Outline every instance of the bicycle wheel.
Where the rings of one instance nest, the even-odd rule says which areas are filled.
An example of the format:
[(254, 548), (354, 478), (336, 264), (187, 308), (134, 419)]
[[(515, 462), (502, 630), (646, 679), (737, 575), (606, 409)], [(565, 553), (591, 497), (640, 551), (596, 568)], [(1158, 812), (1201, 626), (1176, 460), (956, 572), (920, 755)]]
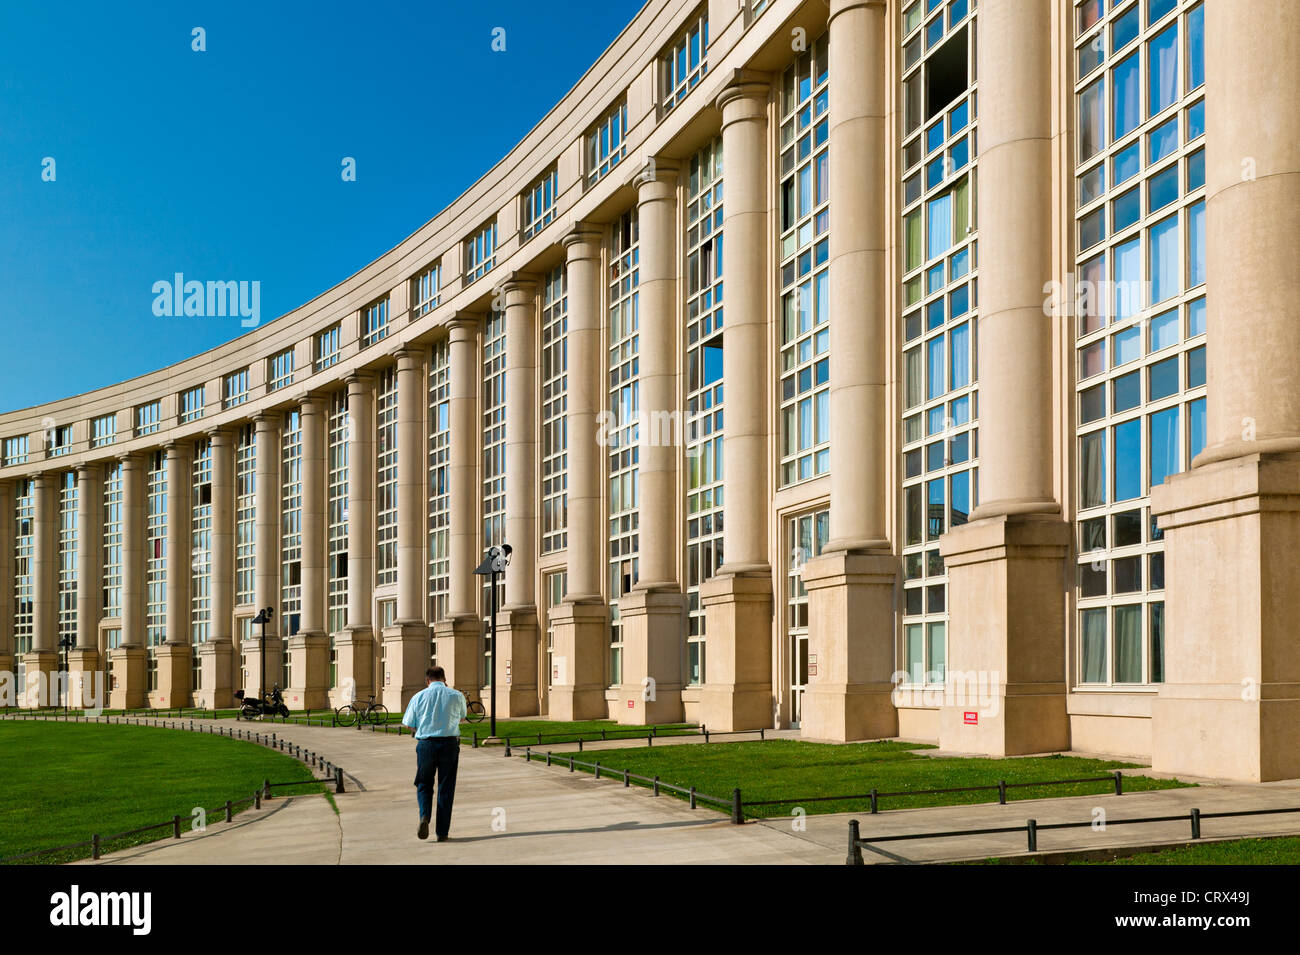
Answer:
[(388, 710), (383, 704), (373, 704), (370, 709), (367, 715), (368, 721), (374, 724), (384, 724), (388, 722)]
[(480, 701), (470, 701), (467, 705), (467, 714), (466, 719), (471, 722), (481, 722), (486, 716), (486, 711), (483, 705)]
[(336, 723), (341, 726), (353, 726), (359, 716), (356, 709), (353, 705), (349, 704), (338, 708), (335, 712)]

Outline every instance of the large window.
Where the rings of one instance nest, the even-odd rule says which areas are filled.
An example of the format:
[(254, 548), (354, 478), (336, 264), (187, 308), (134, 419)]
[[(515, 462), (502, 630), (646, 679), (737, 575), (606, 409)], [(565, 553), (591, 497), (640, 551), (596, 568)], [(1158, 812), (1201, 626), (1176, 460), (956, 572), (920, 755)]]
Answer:
[(624, 157), (626, 149), (625, 139), (627, 130), (627, 103), (621, 103), (604, 116), (587, 135), (586, 173), (588, 186), (593, 185), (610, 172)]
[(192, 555), (191, 574), (191, 625), (192, 643), (197, 644), (209, 640), (212, 634), (212, 600), (211, 555), (213, 521), (212, 498), (212, 449), (208, 439), (197, 443), (192, 463), (191, 508)]
[(639, 396), (639, 224), (635, 208), (620, 218), (612, 230), (608, 290), (608, 361), (609, 407), (613, 420), (605, 436), (608, 456), (608, 596), (610, 611), (610, 643), (609, 676), (610, 686), (622, 683), (623, 634), (619, 601), (639, 579), (639, 423), (641, 410)]
[(102, 605), (104, 618), (120, 618), (122, 610), (123, 564), (123, 492), (121, 464), (113, 464), (105, 468), (103, 490), (103, 506)]
[(58, 629), (60, 640), (69, 639), (75, 642), (77, 631), (77, 533), (78, 489), (75, 472), (70, 471), (59, 474), (58, 497), (58, 590), (57, 597)]
[(686, 573), (688, 613), (687, 683), (705, 683), (705, 614), (700, 598), (700, 585), (722, 565), (723, 495), (723, 167), (722, 146), (719, 138), (691, 158), (685, 224), (687, 284), (685, 349), (687, 380), (686, 463), (687, 467), (686, 532), (687, 550)]
[(448, 485), (449, 479), (451, 433), (450, 428), (450, 350), (448, 341), (444, 338), (432, 346), (429, 377), (429, 593), (429, 623), (447, 618), (450, 586), (449, 535), (450, 502)]
[(904, 10), (904, 61), (905, 135), (900, 166), (903, 205), (902, 372), (903, 640), (900, 659), (910, 684), (942, 683), (946, 669), (947, 604), (946, 567), (938, 549), (940, 536), (967, 521), (978, 497), (977, 250), (974, 195), (977, 127), (976, 88), (973, 77), (975, 22), (964, 0), (918, 2)]
[(567, 536), (567, 297), (565, 268), (560, 264), (547, 276), (543, 289), (541, 333), (541, 376), (542, 552), (547, 553), (564, 549)]
[(665, 113), (675, 107), (699, 82), (707, 71), (708, 23), (707, 9), (700, 12), (664, 54), (661, 60), (662, 94), (661, 100)]
[(185, 423), (200, 419), (204, 415), (205, 397), (205, 386), (201, 385), (183, 392), (180, 396), (180, 422)]
[(137, 437), (153, 434), (160, 429), (160, 403), (156, 401), (135, 407), (135, 432)]
[(428, 267), (417, 276), (414, 282), (415, 315), (420, 316), (425, 315), (438, 306), (440, 297), (440, 264), (435, 264)]
[(802, 702), (809, 680), (811, 659), (809, 649), (809, 597), (802, 576), (805, 562), (822, 554), (829, 537), (829, 509), (823, 509), (789, 518), (787, 522), (787, 548), (785, 614), (790, 695), (790, 719), (792, 726), (799, 726), (802, 720)]
[(223, 407), (227, 409), (235, 407), (246, 402), (249, 397), (249, 385), (248, 368), (237, 371), (223, 376)]
[(236, 605), (252, 605), (255, 599), (255, 520), (256, 516), (255, 471), (255, 438), (253, 425), (249, 424), (240, 427), (237, 437), (235, 449), (236, 472), (235, 477), (235, 508), (236, 530), (235, 541)]
[(781, 485), (788, 485), (826, 473), (829, 469), (829, 189), (828, 38), (824, 35), (786, 71), (781, 87), (780, 246), (782, 305), (780, 376), (781, 424)]
[(391, 365), (379, 375), (377, 389), (376, 418), (376, 583), (380, 585), (395, 584), (397, 580), (397, 426), (398, 405), (396, 367)]
[(65, 455), (71, 453), (73, 441), (73, 430), (72, 425), (50, 427), (46, 432), (46, 456), (51, 457)]
[(267, 376), (268, 390), (272, 391), (281, 389), (291, 384), (294, 380), (295, 360), (295, 352), (293, 348), (288, 348), (278, 353), (269, 359)]
[[(167, 525), (167, 476), (164, 453), (159, 450), (151, 454), (147, 473), (146, 494), (146, 644), (151, 649), (166, 641)], [(149, 656), (152, 662), (153, 656), (152, 649)]]
[(14, 570), (14, 617), (13, 621), (14, 651), (18, 668), (17, 680), (19, 690), (24, 688), (24, 663), (21, 656), (32, 651), (33, 631), (34, 570), (34, 482), (29, 478), (22, 478), (15, 483)]
[(1187, 467), (1205, 445), (1206, 218), (1205, 181), (1204, 3), (1172, 0), (1131, 0), (1103, 5), (1090, 0), (1076, 4), (1076, 101), (1079, 112), (1076, 173), (1077, 291), (1070, 302), (1076, 337), (1075, 400), (1077, 435), (1077, 686), (1140, 685), (1164, 682), (1164, 538), (1149, 510), (1149, 490)]
[[(280, 634), (283, 639), (293, 635), (299, 631), (302, 602), (301, 572), (302, 552), (301, 522), (302, 518), (302, 434), (300, 413), (296, 411), (286, 412), (281, 435), (281, 581)], [(282, 686), (289, 686), (287, 677)]]
[(3, 449), (3, 466), (9, 466), (24, 463), (28, 460), (29, 448), (29, 439), (27, 435), (5, 438)]
[(340, 389), (330, 395), (328, 406), (327, 431), (327, 557), (328, 561), (327, 610), (327, 628), (331, 636), (346, 627), (348, 581), (348, 532), (349, 454), (348, 441), (349, 419), (346, 390)]
[(96, 448), (111, 445), (115, 442), (117, 417), (115, 413), (94, 418), (91, 422), (91, 447)]
[(482, 277), (494, 267), (497, 236), (497, 224), (495, 220), (482, 227), (465, 241), (465, 281), (469, 283)]
[[(504, 535), (506, 512), (506, 383), (505, 379), (506, 337), (504, 312), (492, 311), (483, 327), (482, 340), (482, 368), (483, 388), (481, 401), (482, 451), (482, 535), (484, 548), (505, 543)], [(492, 646), (490, 638), (484, 638), (483, 685), (490, 679)], [(483, 614), (490, 612), (490, 577), (483, 577)], [(498, 582), (497, 607), (502, 607), (503, 583)]]
[(555, 218), (558, 178), (556, 168), (552, 167), (522, 195), (522, 235), (527, 240), (539, 232)]
[(338, 323), (315, 335), (314, 348), (314, 367), (317, 372), (337, 364), (341, 357), (341, 327)]
[(387, 337), (389, 330), (389, 299), (386, 297), (367, 306), (362, 310), (361, 323), (361, 348), (368, 347)]

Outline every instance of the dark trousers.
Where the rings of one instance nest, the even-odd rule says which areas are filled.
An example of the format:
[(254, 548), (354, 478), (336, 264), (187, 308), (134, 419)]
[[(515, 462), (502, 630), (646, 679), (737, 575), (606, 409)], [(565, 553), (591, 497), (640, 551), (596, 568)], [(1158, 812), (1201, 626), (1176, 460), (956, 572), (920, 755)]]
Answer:
[(431, 818), (431, 808), (436, 780), (437, 805), (435, 835), (445, 837), (449, 834), (459, 756), (459, 737), (433, 737), (417, 740), (417, 771), (415, 781), (420, 819)]

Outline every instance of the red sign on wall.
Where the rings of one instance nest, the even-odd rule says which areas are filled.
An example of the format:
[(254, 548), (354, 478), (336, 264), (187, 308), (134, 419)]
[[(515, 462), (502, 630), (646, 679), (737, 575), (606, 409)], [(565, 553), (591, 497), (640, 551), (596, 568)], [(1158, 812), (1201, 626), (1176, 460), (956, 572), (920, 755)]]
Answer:
[(963, 711), (963, 723), (967, 725), (978, 725), (978, 711)]
[(627, 705), (629, 709), (635, 709), (635, 702), (632, 698), (627, 701)]

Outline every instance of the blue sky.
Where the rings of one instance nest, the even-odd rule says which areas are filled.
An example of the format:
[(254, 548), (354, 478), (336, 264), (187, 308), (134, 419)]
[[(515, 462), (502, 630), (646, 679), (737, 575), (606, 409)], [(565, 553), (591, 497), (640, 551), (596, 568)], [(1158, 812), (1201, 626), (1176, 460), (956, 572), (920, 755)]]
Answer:
[[(181, 271), (188, 279), (260, 281), (262, 322), (287, 312), (342, 280), (416, 230), (500, 159), (569, 89), (642, 6), (640, 0), (569, 3), (507, 2), (290, 2), (235, 0), (202, 3), (5, 0), (0, 5), (0, 329), (5, 373), (0, 376), (0, 412), (21, 408), (132, 378), (244, 334), (238, 318), (161, 318), (153, 315), (153, 283)], [(342, 181), (342, 158), (356, 159), (356, 182)], [(206, 52), (192, 50), (194, 27), (206, 30)], [(505, 52), (490, 49), (495, 27), (505, 28)], [(46, 157), (53, 158), (54, 181), (43, 181)]]

